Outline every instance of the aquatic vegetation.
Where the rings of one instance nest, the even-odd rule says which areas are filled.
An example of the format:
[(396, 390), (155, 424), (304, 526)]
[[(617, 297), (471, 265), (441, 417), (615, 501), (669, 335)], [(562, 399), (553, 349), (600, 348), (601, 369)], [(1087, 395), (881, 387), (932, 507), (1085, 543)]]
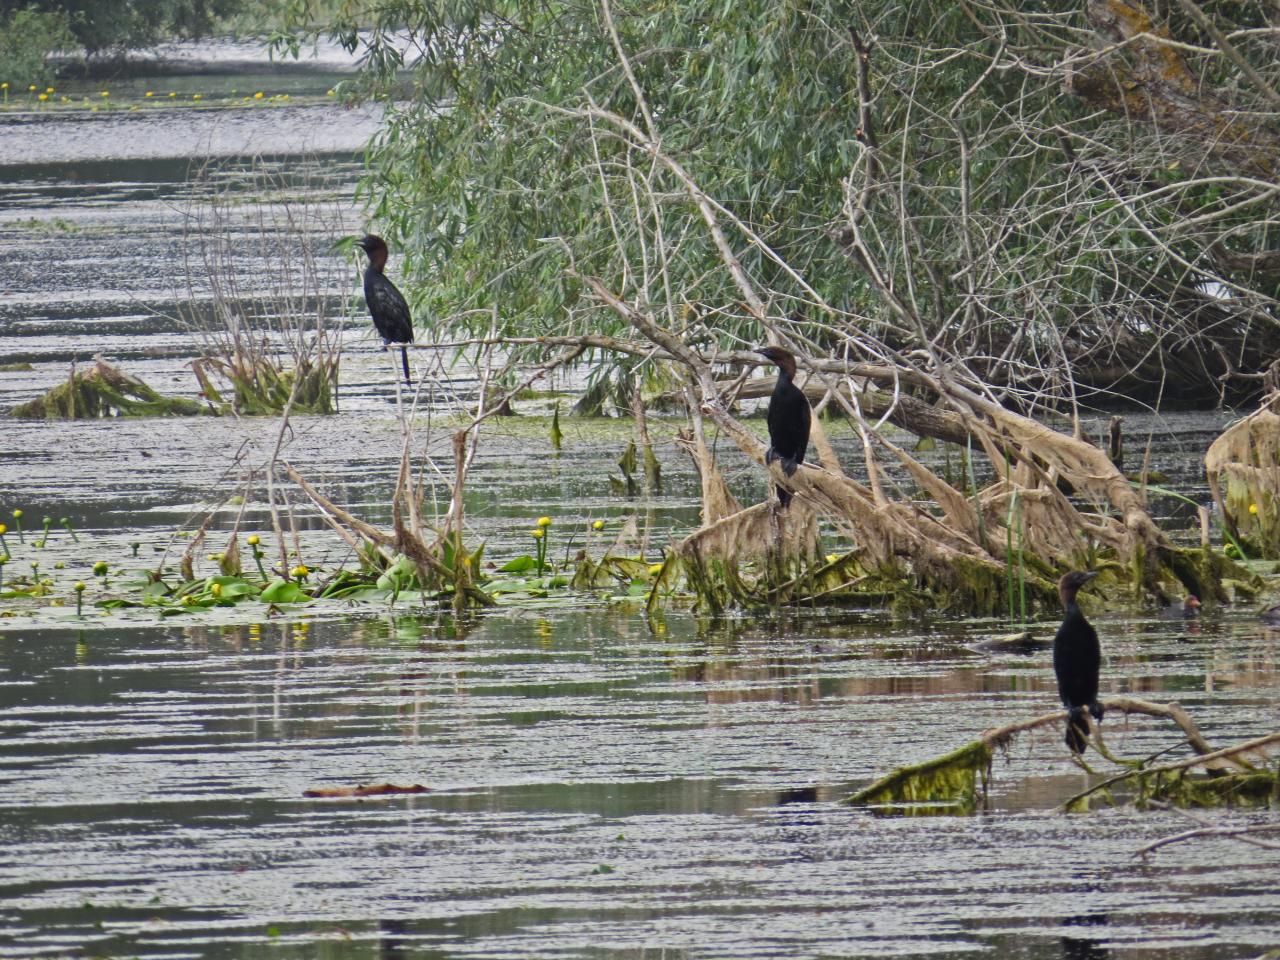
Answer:
[(1210, 445), (1204, 459), (1209, 485), (1226, 530), (1242, 558), (1250, 555), (1280, 560), (1280, 410), (1276, 409), (1280, 401), (1274, 393), (1264, 401), (1257, 411), (1231, 425)]
[(73, 364), (67, 381), (54, 387), (43, 395), (14, 408), (12, 415), (19, 418), (42, 419), (97, 419), (110, 417), (189, 416), (206, 412), (203, 405), (189, 398), (163, 396), (142, 381), (99, 359), (86, 370), (78, 371)]

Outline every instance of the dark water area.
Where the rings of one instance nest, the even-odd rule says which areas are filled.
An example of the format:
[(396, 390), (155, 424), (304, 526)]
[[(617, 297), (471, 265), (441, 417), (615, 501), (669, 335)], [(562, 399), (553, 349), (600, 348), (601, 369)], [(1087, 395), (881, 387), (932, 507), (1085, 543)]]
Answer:
[[(984, 729), (1052, 710), (1057, 700), (1048, 654), (988, 653), (981, 645), (1011, 630), (1005, 622), (929, 616), (903, 622), (880, 610), (797, 611), (709, 620), (676, 608), (653, 622), (633, 605), (506, 609), (464, 620), (399, 603), (227, 625), (202, 615), (85, 625), (0, 615), (0, 957), (774, 957), (1257, 958), (1280, 946), (1280, 853), (1218, 838), (1174, 845), (1142, 859), (1142, 846), (1195, 825), (1178, 812), (1117, 809), (1066, 816), (1055, 805), (1091, 781), (1069, 761), (1057, 732), (1023, 738), (995, 761), (991, 811), (971, 818), (877, 816), (839, 801), (879, 775), (958, 747)], [(315, 228), (317, 245), (367, 225), (354, 196), (361, 148), (377, 121), (318, 99), (309, 105), (24, 117), (0, 112), (0, 363), (30, 363), (31, 370), (0, 371), (0, 410), (38, 395), (99, 353), (162, 390), (194, 396), (192, 303), (206, 294), (190, 272), (189, 215), (211, 188), (192, 173), (211, 158), (253, 211), (276, 207), (250, 173), (264, 164), (328, 212)], [(140, 570), (234, 488), (233, 458), (274, 445), (277, 422), (195, 419), (85, 423), (6, 422), (0, 452), (0, 518), (22, 506), (29, 531), (43, 515), (70, 518), (84, 541), (56, 532), (40, 558), (79, 578), (99, 556)], [(650, 558), (697, 523), (697, 478), (669, 441), (673, 423), (653, 427), (667, 486), (647, 501), (614, 497), (607, 483), (630, 429), (565, 418), (564, 452), (553, 454), (543, 420), (527, 416), (489, 426), (470, 483), (466, 512), (490, 559), (527, 551), (533, 518), (549, 515), (553, 556), (577, 549), (591, 520), (635, 521)], [(1188, 621), (1137, 608), (1096, 618), (1106, 651), (1103, 690), (1183, 703), (1212, 743), (1231, 743), (1280, 728), (1277, 639), (1244, 603)], [(363, 321), (356, 261), (332, 254), (327, 283), (345, 321), (340, 415), (295, 420), (285, 455), (334, 499), (383, 524), (400, 451), (391, 370)], [(1199, 459), (1230, 413), (1128, 414), (1128, 452), (1197, 503), (1208, 500)], [(428, 460), (429, 507), (445, 503), (452, 474), (448, 418), (475, 393), (478, 372), (463, 366), (423, 406), (414, 451)], [(1171, 746), (1171, 731), (1153, 721), (1107, 716), (1108, 744), (1123, 757), (1144, 757)], [(140, 89), (176, 81), (228, 98), (250, 68), (130, 75)], [(295, 501), (306, 557), (318, 565), (342, 561), (345, 550), (304, 505)], [(303, 798), (304, 790), (386, 782), (427, 786), (429, 793), (358, 800)], [(759, 469), (726, 457), (726, 477), (741, 498), (764, 494)], [(1191, 538), (1195, 511), (1173, 498), (1155, 499), (1156, 516)], [(1270, 810), (1197, 811), (1215, 827), (1275, 822)], [(335, 64), (293, 78), (317, 91), (350, 65)], [(857, 462), (857, 441), (845, 424), (830, 425), (836, 448)], [(249, 216), (226, 226), (252, 249), (259, 221)], [(262, 276), (259, 260), (244, 257), (243, 282)], [(251, 502), (246, 524), (265, 528), (266, 512)], [(229, 530), (236, 509), (225, 508), (213, 528)]]

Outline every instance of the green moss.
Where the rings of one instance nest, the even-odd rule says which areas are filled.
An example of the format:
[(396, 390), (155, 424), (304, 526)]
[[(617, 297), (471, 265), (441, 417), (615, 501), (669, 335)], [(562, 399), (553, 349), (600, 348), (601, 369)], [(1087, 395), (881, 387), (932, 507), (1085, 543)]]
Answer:
[(163, 396), (142, 381), (126, 375), (104, 363), (100, 362), (83, 372), (74, 372), (67, 381), (56, 386), (42, 396), (17, 407), (11, 412), (14, 417), (28, 419), (95, 419), (111, 417), (154, 417), (199, 415), (208, 412), (202, 404), (189, 398)]
[(985, 801), (992, 755), (992, 749), (981, 741), (975, 741), (944, 756), (919, 764), (900, 768), (853, 795), (845, 802), (857, 806), (875, 806), (884, 812), (903, 813), (948, 813), (964, 815), (972, 813)]

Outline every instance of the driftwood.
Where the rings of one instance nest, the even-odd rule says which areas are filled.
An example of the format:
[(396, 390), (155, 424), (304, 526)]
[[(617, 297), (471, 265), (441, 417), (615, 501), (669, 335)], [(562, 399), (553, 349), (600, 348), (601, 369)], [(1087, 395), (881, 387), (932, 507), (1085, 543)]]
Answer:
[(383, 783), (374, 785), (359, 785), (355, 787), (327, 788), (316, 788), (305, 790), (302, 795), (307, 798), (362, 798), (378, 796), (417, 794), (430, 792), (428, 788), (419, 784), (408, 786), (402, 786), (389, 783)]
[[(1006, 749), (1019, 734), (1047, 727), (1056, 729), (1067, 721), (1067, 711), (1059, 710), (985, 731), (973, 741), (942, 756), (893, 771), (850, 797), (847, 803), (907, 811), (920, 807), (944, 812), (971, 813), (986, 803), (994, 752)], [(1163, 704), (1126, 696), (1106, 697), (1101, 701), (1110, 713), (1135, 713), (1171, 720), (1180, 728), (1195, 755), (1186, 759), (1157, 766), (1140, 763), (1064, 801), (1063, 808), (1080, 810), (1084, 801), (1092, 795), (1126, 781), (1141, 782), (1148, 787), (1169, 785), (1165, 774), (1182, 775), (1197, 768), (1209, 774), (1216, 785), (1214, 796), (1225, 797), (1246, 782), (1251, 792), (1257, 793), (1259, 776), (1274, 789), (1277, 781), (1274, 773), (1261, 773), (1244, 758), (1266, 756), (1270, 749), (1280, 747), (1280, 732), (1222, 749), (1213, 749), (1179, 703)], [(1103, 756), (1110, 756), (1102, 742), (1099, 728), (1091, 724), (1094, 744)]]

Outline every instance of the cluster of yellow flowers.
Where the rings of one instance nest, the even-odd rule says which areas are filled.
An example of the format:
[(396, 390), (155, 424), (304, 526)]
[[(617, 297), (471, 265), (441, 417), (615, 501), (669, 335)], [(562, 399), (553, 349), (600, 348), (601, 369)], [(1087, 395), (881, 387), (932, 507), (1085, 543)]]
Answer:
[[(271, 95), (261, 91), (256, 91), (251, 95), (242, 97), (242, 102), (288, 102), (291, 96), (286, 93)], [(57, 92), (52, 86), (42, 88), (36, 84), (29, 84), (27, 88), (28, 93), (33, 94), (39, 103), (49, 102)], [(4, 80), (0, 85), (0, 97), (7, 105), (9, 98), (10, 82)], [(111, 95), (110, 90), (100, 90), (97, 98), (110, 109)], [(153, 100), (159, 95), (153, 90), (146, 90), (142, 96), (144, 100)], [(199, 102), (203, 100), (203, 93), (190, 94), (191, 101)], [(179, 94), (175, 91), (168, 91), (167, 98), (171, 100), (179, 99)], [(70, 96), (63, 95), (58, 98), (64, 104), (71, 103)], [(335, 90), (329, 89), (326, 95), (335, 96)], [(87, 104), (91, 99), (84, 95), (83, 102)], [(137, 110), (137, 105), (129, 108)], [(90, 108), (96, 112), (97, 107)]]

